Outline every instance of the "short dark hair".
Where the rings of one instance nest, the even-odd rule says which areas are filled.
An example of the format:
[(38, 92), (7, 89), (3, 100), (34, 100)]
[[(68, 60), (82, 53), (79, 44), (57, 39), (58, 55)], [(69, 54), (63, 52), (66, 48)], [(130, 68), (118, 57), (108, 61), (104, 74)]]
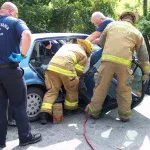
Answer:
[(42, 43), (45, 47), (49, 45), (51, 43), (48, 41), (43, 41)]
[(124, 15), (121, 19), (121, 20), (125, 19), (129, 19), (133, 21), (131, 22), (134, 22), (134, 17), (132, 15), (128, 14)]

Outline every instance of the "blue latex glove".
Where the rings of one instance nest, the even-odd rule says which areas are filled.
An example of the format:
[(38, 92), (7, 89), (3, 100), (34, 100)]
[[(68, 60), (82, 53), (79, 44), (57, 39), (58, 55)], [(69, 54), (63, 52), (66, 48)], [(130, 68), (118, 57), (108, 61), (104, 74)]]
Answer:
[(24, 59), (26, 58), (21, 54), (19, 54), (12, 52), (8, 58), (14, 62), (20, 62)]

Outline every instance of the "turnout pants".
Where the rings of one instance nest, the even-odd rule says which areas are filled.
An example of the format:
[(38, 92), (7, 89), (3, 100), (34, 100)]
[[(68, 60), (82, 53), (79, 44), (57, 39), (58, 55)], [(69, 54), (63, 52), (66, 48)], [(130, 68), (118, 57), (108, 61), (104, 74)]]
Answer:
[(29, 138), (31, 138), (30, 127), (26, 111), (27, 96), (26, 98), (27, 92), (25, 82), (23, 76), (23, 70), (19, 67), (15, 67), (11, 68), (10, 67), (6, 68), (0, 68), (0, 144), (5, 144), (6, 142), (7, 127), (8, 123), (7, 118), (8, 100), (11, 108), (13, 112), (17, 127), (18, 128), (19, 140), (22, 142), (26, 141)]
[(44, 95), (43, 104), (42, 102), (41, 112), (46, 112), (50, 114), (52, 114), (52, 107), (56, 100), (58, 96), (59, 91), (63, 85), (66, 91), (66, 94), (64, 104), (64, 108), (69, 110), (73, 110), (78, 108), (78, 87), (79, 81), (78, 77), (73, 77), (67, 76), (51, 71), (47, 70), (45, 73), (45, 82), (47, 90), (46, 94)]
[(117, 96), (118, 108), (119, 116), (122, 117), (129, 117), (131, 113), (131, 104), (132, 100), (131, 89), (130, 85), (127, 82), (128, 78), (130, 78), (132, 72), (131, 72), (130, 68), (122, 65), (111, 62), (103, 61), (98, 71), (95, 75), (95, 87), (94, 92), (90, 105), (96, 110), (102, 111), (102, 106), (106, 97), (112, 79), (115, 73), (118, 82), (117, 85)]

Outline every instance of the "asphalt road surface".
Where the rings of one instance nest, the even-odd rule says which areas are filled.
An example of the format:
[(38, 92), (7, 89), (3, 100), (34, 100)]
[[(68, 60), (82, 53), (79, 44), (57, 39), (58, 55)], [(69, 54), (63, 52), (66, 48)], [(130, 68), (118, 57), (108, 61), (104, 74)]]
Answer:
[[(92, 118), (89, 118), (86, 125), (87, 136), (94, 149), (95, 150), (150, 150), (150, 96), (146, 95), (142, 103), (133, 110), (132, 111), (132, 117), (130, 121), (125, 123), (119, 121), (118, 119), (117, 110), (114, 110), (105, 115), (104, 117), (97, 120), (93, 120)], [(38, 122), (31, 123), (32, 131), (34, 133), (40, 132), (43, 137), (42, 141), (33, 145), (22, 147), (18, 146), (19, 142), (16, 127), (9, 127), (7, 137), (7, 146), (4, 150), (58, 150), (89, 150), (91, 149), (87, 143), (85, 139), (83, 134), (84, 132), (84, 128), (83, 124), (84, 124), (85, 117), (84, 113), (75, 113), (77, 114), (66, 115), (64, 118), (63, 123), (59, 124), (54, 124), (50, 123), (46, 125), (42, 125)]]

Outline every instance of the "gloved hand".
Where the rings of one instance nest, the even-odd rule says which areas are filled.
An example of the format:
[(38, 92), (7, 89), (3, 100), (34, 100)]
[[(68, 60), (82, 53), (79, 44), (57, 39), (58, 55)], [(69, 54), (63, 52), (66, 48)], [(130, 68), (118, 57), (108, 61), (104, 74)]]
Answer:
[(135, 76), (131, 75), (127, 77), (129, 78), (126, 79), (126, 85), (130, 86), (130, 84), (131, 86), (134, 79), (134, 77)]
[(87, 90), (87, 88), (85, 84), (84, 79), (85, 78), (81, 77), (80, 76), (79, 83), (78, 87), (79, 91), (84, 92), (88, 91)]
[(144, 74), (142, 77), (142, 81), (144, 81), (144, 85), (149, 77), (149, 74)]
[(94, 75), (95, 88), (97, 88), (100, 83), (100, 82), (102, 78), (98, 73), (97, 71)]
[(12, 52), (8, 58), (14, 62), (20, 62), (24, 59), (27, 58), (25, 57), (21, 54), (19, 54)]

